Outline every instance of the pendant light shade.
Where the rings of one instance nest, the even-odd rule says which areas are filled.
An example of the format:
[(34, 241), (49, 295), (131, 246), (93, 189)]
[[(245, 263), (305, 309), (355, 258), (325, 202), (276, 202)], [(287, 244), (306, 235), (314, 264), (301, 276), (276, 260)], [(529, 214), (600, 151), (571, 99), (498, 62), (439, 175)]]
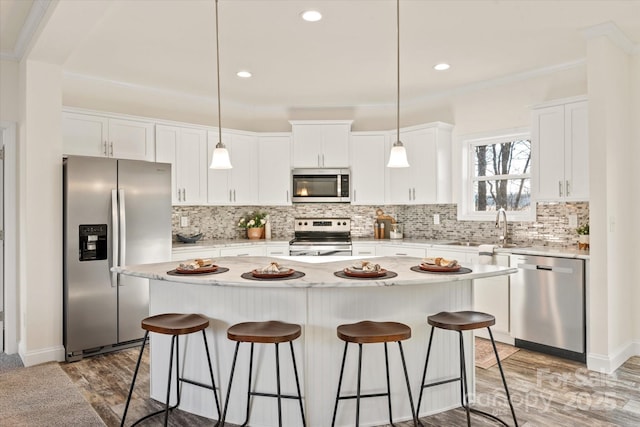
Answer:
[(396, 140), (392, 147), (387, 167), (392, 168), (398, 168), (409, 167), (406, 150), (400, 139), (400, 127), (399, 123), (400, 111), (400, 30), (399, 7), (399, 0), (396, 0), (397, 34), (397, 82), (396, 117)]
[(221, 123), (220, 80), (219, 44), (218, 29), (218, 0), (215, 0), (216, 49), (217, 84), (218, 121), (218, 142), (214, 150), (210, 166), (211, 169), (231, 169), (232, 167), (230, 160), (229, 153), (222, 140)]

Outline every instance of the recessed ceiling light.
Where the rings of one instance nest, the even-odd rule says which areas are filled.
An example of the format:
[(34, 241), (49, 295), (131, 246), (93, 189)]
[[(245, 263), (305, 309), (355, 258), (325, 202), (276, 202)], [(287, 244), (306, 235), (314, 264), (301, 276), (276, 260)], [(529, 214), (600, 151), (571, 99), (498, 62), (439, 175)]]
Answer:
[(310, 10), (302, 13), (301, 15), (304, 20), (310, 22), (316, 22), (322, 19), (322, 16), (320, 12), (314, 10)]
[(251, 72), (243, 70), (237, 72), (237, 76), (243, 78), (248, 78), (252, 76)]
[(446, 63), (439, 63), (434, 66), (434, 69), (440, 71), (446, 70), (450, 68), (450, 65)]

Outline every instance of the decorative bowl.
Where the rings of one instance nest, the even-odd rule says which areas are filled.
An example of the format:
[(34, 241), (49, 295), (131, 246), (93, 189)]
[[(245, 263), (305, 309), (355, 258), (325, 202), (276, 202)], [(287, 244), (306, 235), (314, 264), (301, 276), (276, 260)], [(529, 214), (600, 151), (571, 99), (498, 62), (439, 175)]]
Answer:
[(186, 236), (178, 233), (176, 236), (179, 241), (183, 243), (194, 243), (201, 239), (204, 235), (201, 233), (189, 236)]

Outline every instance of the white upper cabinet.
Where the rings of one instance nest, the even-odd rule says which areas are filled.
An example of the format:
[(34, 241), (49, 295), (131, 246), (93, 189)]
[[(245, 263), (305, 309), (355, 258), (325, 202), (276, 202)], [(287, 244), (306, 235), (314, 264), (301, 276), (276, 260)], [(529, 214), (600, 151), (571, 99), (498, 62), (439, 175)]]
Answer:
[(116, 118), (90, 114), (86, 114), (64, 111), (62, 127), (64, 154), (79, 155), (150, 161), (155, 161), (154, 123), (135, 120)]
[(291, 189), (291, 139), (289, 134), (260, 134), (258, 138), (258, 201), (260, 205), (291, 205), (290, 193)]
[(290, 121), (292, 128), (293, 154), (293, 168), (339, 167), (349, 167), (349, 140), (352, 121)]
[(156, 125), (156, 162), (172, 163), (172, 201), (174, 205), (193, 205), (207, 204), (207, 135), (205, 130), (163, 125)]
[(533, 180), (533, 194), (536, 200), (556, 201), (589, 200), (589, 178), (588, 165), (589, 161), (588, 136), (588, 116), (587, 101), (582, 100), (573, 102), (561, 103), (533, 109), (532, 140)]
[[(418, 126), (401, 130), (400, 138), (406, 149), (409, 164), (410, 168), (386, 168), (386, 157), (385, 161), (385, 167), (388, 178), (388, 186), (386, 204), (414, 204), (447, 203), (451, 202), (451, 132), (452, 126), (444, 123), (435, 123), (427, 125)], [(395, 133), (391, 133), (387, 145), (386, 156), (387, 156), (396, 137)]]
[[(222, 132), (222, 139), (229, 152), (232, 169), (222, 170), (208, 169), (208, 195), (207, 200), (209, 204), (226, 205), (249, 205), (256, 204), (258, 199), (257, 190), (258, 164), (257, 143), (258, 138), (252, 134)], [(218, 141), (218, 131), (208, 131), (208, 149), (207, 158), (210, 159)]]
[(386, 145), (387, 135), (383, 132), (354, 132), (351, 136), (351, 151), (350, 155), (351, 161), (351, 203), (355, 205), (369, 205), (384, 204), (385, 200), (385, 176), (384, 171), (386, 164)]

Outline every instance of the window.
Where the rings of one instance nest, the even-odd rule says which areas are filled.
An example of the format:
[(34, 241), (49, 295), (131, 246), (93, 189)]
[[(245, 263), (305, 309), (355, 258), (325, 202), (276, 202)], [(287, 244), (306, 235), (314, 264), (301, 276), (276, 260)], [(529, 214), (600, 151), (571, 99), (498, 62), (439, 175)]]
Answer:
[(497, 209), (504, 208), (509, 215), (509, 219), (530, 220), (534, 218), (535, 212), (531, 205), (531, 143), (529, 133), (520, 133), (497, 134), (480, 138), (466, 139), (464, 143), (463, 151), (465, 158), (466, 171), (463, 186), (463, 210), (460, 215), (465, 219), (494, 220)]

